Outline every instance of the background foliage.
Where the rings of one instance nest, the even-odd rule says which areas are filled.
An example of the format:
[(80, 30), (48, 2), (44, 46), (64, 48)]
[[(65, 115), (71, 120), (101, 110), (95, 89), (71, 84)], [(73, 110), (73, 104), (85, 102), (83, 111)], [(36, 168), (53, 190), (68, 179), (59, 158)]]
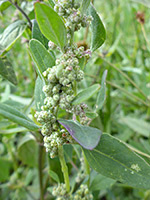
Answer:
[[(103, 135), (102, 140), (104, 147), (99, 151), (105, 151), (105, 147), (111, 145), (108, 138), (114, 136), (126, 143), (150, 165), (150, 143), (149, 139), (150, 131), (150, 60), (149, 56), (150, 50), (149, 40), (150, 16), (149, 9), (150, 5), (148, 1), (132, 0), (111, 0), (95, 0), (94, 4), (101, 17), (107, 32), (107, 38), (104, 45), (97, 51), (95, 51), (85, 69), (85, 78), (79, 86), (80, 90), (84, 89), (90, 85), (102, 83), (102, 74), (107, 68), (108, 72), (106, 82), (107, 85), (105, 105), (95, 108), (96, 95), (95, 93), (87, 102), (92, 110), (97, 109), (99, 115), (93, 120), (91, 125), (98, 128), (104, 132), (111, 134), (113, 136)], [(55, 183), (64, 181), (58, 157), (52, 160), (44, 153), (42, 160), (38, 161), (40, 152), (41, 138), (36, 141), (33, 135), (37, 127), (30, 119), (34, 120), (35, 107), (33, 96), (35, 85), (36, 74), (35, 65), (32, 60), (29, 51), (29, 40), (31, 33), (24, 22), (25, 20), (21, 13), (12, 6), (6, 1), (0, 1), (0, 45), (3, 40), (3, 46), (0, 46), (0, 54), (4, 56), (0, 60), (0, 74), (5, 76), (0, 76), (0, 103), (4, 103), (5, 106), (0, 104), (0, 114), (10, 108), (12, 109), (11, 116), (13, 119), (17, 109), (25, 114), (25, 116), (19, 113), (16, 114), (20, 121), (20, 127), (15, 123), (0, 116), (0, 200), (13, 199), (39, 199), (39, 183), (38, 179), (39, 175), (39, 162), (42, 163), (43, 173), (43, 180), (45, 199), (54, 199), (48, 190)], [(145, 171), (144, 178), (134, 179), (130, 180), (131, 185), (137, 187), (136, 183), (142, 181), (142, 189), (131, 188), (126, 182), (122, 185), (121, 181), (126, 178), (126, 176), (114, 181), (115, 175), (105, 177), (93, 170), (91, 174), (90, 188), (94, 195), (95, 199), (119, 200), (124, 199), (130, 200), (137, 199), (150, 199), (149, 175)], [(79, 167), (79, 160), (75, 152), (81, 153), (81, 149), (77, 146), (73, 147), (67, 145), (64, 147), (67, 164), (70, 172), (72, 186)], [(20, 1), (19, 4), (28, 15), (31, 20), (35, 18), (33, 8), (33, 1)], [(75, 35), (75, 40), (83, 43), (85, 32), (82, 30)], [(9, 36), (4, 35), (4, 30), (8, 34), (7, 28), (10, 24), (14, 25), (8, 29), (12, 32)], [(3, 72), (4, 66), (9, 67), (9, 73)], [(19, 19), (20, 26), (15, 26), (15, 19)], [(124, 155), (129, 155), (131, 153), (124, 149)], [(90, 44), (90, 37), (88, 37), (86, 46)], [(12, 41), (13, 36), (17, 33), (18, 37)], [(115, 140), (115, 144), (119, 146), (124, 144), (118, 144), (118, 140)], [(30, 42), (30, 50), (35, 41)], [(136, 165), (139, 161), (136, 157), (134, 161)], [(105, 93), (105, 88), (101, 87), (102, 93)], [(85, 154), (89, 154), (88, 150), (85, 150)], [(104, 171), (110, 166), (105, 166)], [(147, 165), (142, 167), (147, 170)], [(3, 11), (4, 7), (9, 7)], [(25, 129), (30, 126), (30, 130)], [(111, 165), (114, 169), (116, 165)]]

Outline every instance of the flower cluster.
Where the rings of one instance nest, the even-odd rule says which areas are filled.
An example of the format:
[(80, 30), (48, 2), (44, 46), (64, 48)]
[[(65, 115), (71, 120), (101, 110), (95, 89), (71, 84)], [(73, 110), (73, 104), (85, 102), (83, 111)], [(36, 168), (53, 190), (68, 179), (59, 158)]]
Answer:
[(86, 15), (81, 13), (79, 10), (80, 4), (78, 3), (74, 3), (74, 1), (72, 0), (55, 0), (55, 5), (54, 10), (61, 16), (63, 16), (66, 21), (65, 25), (66, 25), (68, 32), (68, 40), (71, 36), (72, 29), (73, 31), (77, 31), (82, 27), (87, 27), (91, 21), (92, 20), (90, 16), (86, 16)]
[(59, 146), (65, 143), (72, 143), (73, 140), (69, 133), (63, 129), (62, 131), (59, 124), (57, 121), (57, 114), (58, 108), (64, 109), (70, 113), (74, 113), (81, 117), (81, 123), (86, 121), (84, 109), (86, 108), (86, 104), (82, 104), (74, 107), (71, 103), (74, 97), (74, 93), (73, 89), (74, 85), (74, 81), (79, 82), (84, 78), (84, 72), (80, 69), (79, 64), (79, 59), (83, 58), (83, 57), (88, 59), (90, 55), (90, 51), (84, 51), (84, 48), (82, 47), (77, 48), (74, 44), (73, 47), (66, 48), (66, 52), (67, 53), (63, 54), (61, 58), (56, 60), (56, 65), (51, 68), (49, 68), (43, 73), (46, 83), (43, 88), (43, 92), (45, 93), (45, 97), (44, 104), (41, 108), (41, 112), (36, 112), (36, 117), (38, 122), (42, 123), (42, 129), (41, 131), (44, 137), (44, 146), (46, 147), (46, 151), (50, 153), (51, 159), (57, 155)]
[(93, 200), (93, 196), (90, 192), (87, 186), (88, 185), (84, 185), (82, 184), (77, 191), (73, 194), (68, 194), (67, 192), (64, 184), (60, 184), (54, 187), (53, 188), (52, 195), (56, 197), (56, 200), (65, 200), (63, 199), (70, 200)]
[(56, 185), (58, 186), (53, 187), (52, 195), (55, 197), (57, 197), (56, 200), (64, 200), (64, 199), (68, 200), (71, 198), (69, 198), (67, 193), (65, 184), (61, 183), (61, 184)]
[(76, 192), (73, 198), (73, 200), (93, 200), (93, 196), (90, 192), (87, 186), (88, 185), (82, 185), (84, 184), (80, 185), (80, 187)]
[(82, 181), (83, 181), (83, 180), (86, 176), (85, 169), (85, 165), (83, 155), (80, 159), (80, 162), (81, 166), (80, 171), (79, 171), (75, 180), (78, 184), (79, 183)]

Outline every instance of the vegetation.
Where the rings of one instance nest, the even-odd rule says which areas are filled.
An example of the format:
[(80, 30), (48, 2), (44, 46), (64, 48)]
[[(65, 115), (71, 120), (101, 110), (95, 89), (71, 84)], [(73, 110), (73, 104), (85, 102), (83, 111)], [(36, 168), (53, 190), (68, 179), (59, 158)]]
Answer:
[(150, 4), (148, 0), (128, 0), (124, 1), (118, 0), (94, 0), (54, 0), (34, 1), (0, 0), (0, 113), (0, 200), (34, 200), (64, 199), (73, 200), (101, 200), (141, 199), (146, 200), (150, 199), (150, 88), (149, 54), (150, 50), (149, 32)]

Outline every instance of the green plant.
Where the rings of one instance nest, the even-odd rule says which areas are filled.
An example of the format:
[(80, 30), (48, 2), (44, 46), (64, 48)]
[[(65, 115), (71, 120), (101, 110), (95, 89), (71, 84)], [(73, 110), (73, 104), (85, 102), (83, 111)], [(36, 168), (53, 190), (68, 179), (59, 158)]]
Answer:
[[(17, 79), (12, 65), (8, 58), (10, 57), (9, 51), (21, 35), (25, 37), (28, 47), (28, 51), (24, 50), (28, 56), (30, 83), (31, 89), (28, 89), (31, 97), (30, 102), (26, 104), (27, 98), (21, 99), (17, 103), (17, 98), (15, 95), (14, 100), (8, 100), (7, 96), (14, 90), (14, 86), (10, 85), (6, 87), (0, 105), (0, 113), (2, 121), (1, 126), (8, 130), (3, 130), (1, 134), (8, 134), (1, 138), (10, 155), (11, 159), (2, 158), (0, 162), (2, 162), (1, 167), (5, 172), (1, 179), (2, 182), (8, 179), (9, 173), (13, 165), (14, 174), (8, 184), (2, 184), (1, 190), (4, 200), (6, 187), (15, 191), (9, 196), (15, 199), (20, 198), (39, 199), (55, 199), (59, 200), (63, 199), (74, 200), (83, 199), (87, 200), (94, 199), (98, 199), (100, 194), (94, 191), (106, 189), (117, 183), (121, 186), (140, 188), (149, 190), (150, 176), (149, 155), (141, 150), (133, 147), (118, 139), (119, 136), (114, 136), (110, 135), (112, 113), (111, 108), (112, 99), (110, 86), (108, 86), (106, 108), (104, 120), (102, 111), (106, 98), (106, 83), (123, 91), (132, 99), (138, 100), (146, 109), (149, 108), (149, 98), (130, 76), (114, 65), (106, 60), (105, 55), (96, 50), (105, 42), (106, 34), (104, 26), (99, 16), (90, 0), (84, 0), (80, 3), (76, 0), (51, 0), (42, 2), (26, 1), (25, 6), (20, 2), (10, 0), (0, 2), (0, 11), (3, 11), (9, 7), (14, 6), (18, 11), (26, 20), (19, 19), (7, 27), (0, 36), (0, 74), (6, 79), (14, 85), (17, 85)], [(111, 69), (115, 70), (132, 85), (138, 94), (129, 92), (129, 91), (115, 84), (111, 83)], [(150, 125), (145, 122), (137, 121), (129, 117), (121, 119), (123, 123), (128, 125), (132, 129), (141, 133), (144, 128)], [(96, 76), (92, 74), (90, 70), (97, 71), (93, 65), (101, 64), (103, 61), (107, 65), (99, 74), (99, 70)], [(25, 184), (20, 173), (25, 173), (24, 165), (30, 166), (30, 169)], [(37, 187), (37, 180), (33, 184), (33, 179), (38, 174), (40, 192), (35, 194), (32, 190)], [(23, 132), (23, 136), (17, 141), (17, 136), (12, 133)], [(143, 136), (149, 136), (149, 128), (144, 131)], [(13, 151), (16, 141), (18, 154)], [(35, 71), (33, 70), (32, 65), (31, 56), (35, 64)], [(140, 122), (140, 127), (137, 131), (135, 124)], [(30, 9), (25, 12), (24, 9), (28, 5)], [(18, 160), (22, 160), (23, 166), (20, 166)], [(107, 66), (111, 66), (113, 68), (107, 70)], [(88, 81), (88, 77), (92, 77), (92, 81)], [(35, 84), (34, 95), (32, 95), (34, 86)], [(17, 123), (12, 125), (10, 121)], [(11, 120), (7, 122), (4, 118)], [(19, 73), (19, 66), (16, 72)], [(115, 49), (115, 45), (111, 49)], [(106, 186), (103, 186), (103, 181)], [(30, 184), (33, 185), (30, 189)], [(16, 124), (20, 125), (18, 128)]]

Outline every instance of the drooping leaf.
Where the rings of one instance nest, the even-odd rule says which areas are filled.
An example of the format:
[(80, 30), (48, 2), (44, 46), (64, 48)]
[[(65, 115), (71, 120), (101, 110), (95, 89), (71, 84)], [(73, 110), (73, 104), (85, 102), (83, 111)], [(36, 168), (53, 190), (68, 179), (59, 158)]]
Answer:
[(80, 123), (76, 121), (70, 120), (59, 119), (59, 123), (67, 129), (67, 130), (76, 141), (82, 146), (87, 149), (91, 149), (95, 148), (100, 140), (100, 139), (102, 132), (98, 129), (91, 127), (81, 125)]
[(34, 19), (32, 22), (32, 38), (38, 40), (40, 42), (48, 49), (48, 39), (46, 38), (45, 37), (41, 32), (38, 25), (37, 21)]
[(95, 149), (92, 150), (92, 151), (84, 149), (85, 154), (88, 161), (91, 167), (96, 171), (103, 175), (108, 177), (119, 181), (130, 186), (140, 188), (150, 189), (150, 165), (143, 159), (138, 155), (132, 151), (122, 142), (114, 137), (111, 136), (107, 134), (103, 134), (101, 138), (100, 142)]
[(144, 5), (150, 8), (150, 1), (148, 0), (132, 0), (132, 1), (143, 4)]
[(9, 180), (11, 165), (12, 165), (10, 161), (5, 158), (1, 157), (0, 158), (0, 182), (2, 182), (8, 180)]
[(100, 88), (100, 85), (99, 84), (95, 84), (93, 85), (88, 88), (83, 90), (79, 93), (78, 92), (77, 96), (73, 99), (72, 104), (75, 105), (79, 104), (93, 96)]
[(91, 23), (92, 34), (91, 45), (91, 50), (94, 51), (100, 47), (104, 42), (106, 39), (106, 32), (103, 24), (100, 18), (92, 4), (91, 4), (89, 8), (89, 12), (93, 19)]
[(2, 12), (8, 8), (11, 4), (9, 1), (5, 0), (1, 0), (0, 3), (0, 12)]
[(106, 83), (105, 83), (107, 75), (107, 70), (105, 70), (102, 77), (101, 83), (101, 87), (98, 93), (97, 99), (96, 101), (96, 105), (95, 108), (96, 106), (96, 111), (100, 110), (102, 107), (105, 101), (106, 97)]
[(17, 79), (13, 68), (11, 63), (9, 61), (5, 60), (2, 60), (0, 57), (0, 75), (1, 75), (6, 79), (15, 85), (17, 85)]
[(54, 8), (55, 4), (54, 4), (53, 0), (48, 0), (48, 1), (52, 8)]
[(0, 54), (4, 54), (5, 52), (9, 50), (16, 41), (23, 33), (25, 30), (27, 26), (26, 22), (22, 21), (23, 20), (19, 20), (17, 21), (16, 21), (9, 25), (0, 36)]
[(49, 170), (49, 173), (50, 177), (58, 183), (60, 183), (59, 176), (58, 177), (57, 173), (53, 172), (55, 171)]
[(90, 112), (86, 112), (86, 116), (89, 118), (93, 119), (97, 117), (98, 115), (99, 114), (92, 112), (94, 113)]
[(134, 131), (146, 137), (150, 137), (150, 123), (147, 122), (141, 119), (137, 119), (132, 117), (123, 117), (125, 118), (121, 118), (120, 121), (121, 122), (124, 124), (125, 124)]
[(0, 103), (0, 115), (1, 115), (6, 118), (26, 128), (33, 131), (38, 130), (39, 127), (29, 118), (22, 113), (16, 109), (9, 106), (5, 104)]
[(81, 11), (83, 13), (85, 13), (88, 8), (90, 4), (90, 0), (82, 0)]
[(39, 77), (38, 77), (35, 84), (35, 89), (34, 94), (36, 109), (37, 111), (41, 111), (41, 106), (44, 105), (45, 94), (44, 93), (42, 89), (43, 89), (44, 84), (43, 80)]
[(52, 54), (47, 51), (47, 50), (38, 40), (32, 39), (29, 44), (30, 48), (30, 51), (33, 59), (36, 64), (36, 69), (38, 74), (41, 78), (41, 79), (43, 78), (43, 74), (42, 73), (46, 70), (48, 70), (46, 69), (55, 65), (55, 60)]
[(29, 130), (23, 127), (18, 127), (16, 128), (12, 128), (8, 129), (0, 130), (0, 134), (5, 134), (3, 135), (7, 134), (5, 135), (9, 134), (13, 134), (21, 132), (26, 132)]
[(46, 38), (50, 40), (63, 49), (66, 44), (67, 40), (67, 35), (66, 28), (64, 24), (64, 23), (59, 15), (50, 7), (42, 3), (37, 2), (36, 4), (35, 2), (35, 8), (36, 18), (39, 25), (41, 31)]
[(37, 166), (38, 156), (38, 146), (36, 142), (32, 136), (28, 135), (27, 135), (23, 137), (20, 142), (18, 146), (17, 152), (18, 150), (18, 156), (21, 161), (25, 164), (26, 164), (31, 167), (33, 167)]
[[(91, 178), (93, 179), (90, 185), (90, 189), (91, 191), (104, 190), (111, 187), (116, 181), (110, 178), (109, 178), (97, 173), (94, 171), (94, 173), (95, 174), (91, 173)], [(93, 177), (94, 174), (94, 179)]]

